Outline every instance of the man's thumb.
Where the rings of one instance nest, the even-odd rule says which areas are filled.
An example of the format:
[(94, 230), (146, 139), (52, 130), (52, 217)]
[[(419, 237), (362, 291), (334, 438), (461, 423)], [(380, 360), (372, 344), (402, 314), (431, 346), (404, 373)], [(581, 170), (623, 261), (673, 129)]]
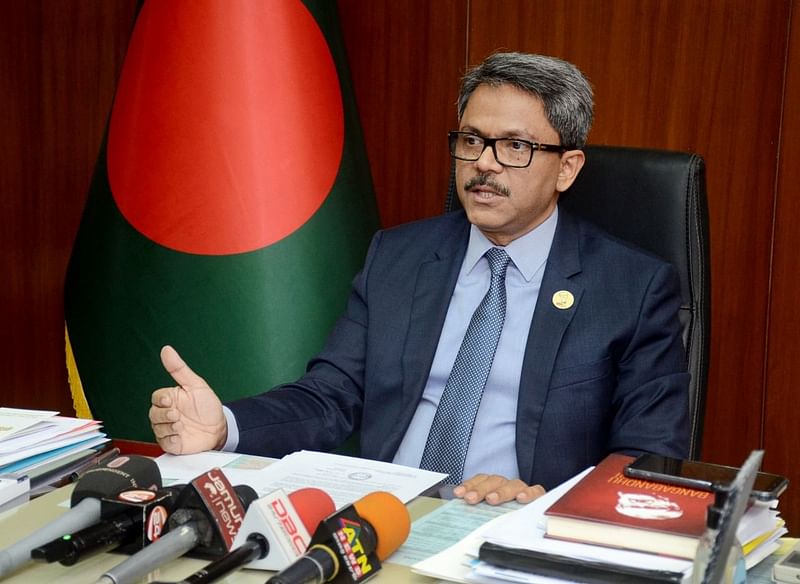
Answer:
[(167, 345), (162, 348), (160, 355), (163, 366), (176, 382), (180, 386), (188, 389), (198, 385), (205, 385), (205, 381), (195, 373), (188, 366), (173, 347)]

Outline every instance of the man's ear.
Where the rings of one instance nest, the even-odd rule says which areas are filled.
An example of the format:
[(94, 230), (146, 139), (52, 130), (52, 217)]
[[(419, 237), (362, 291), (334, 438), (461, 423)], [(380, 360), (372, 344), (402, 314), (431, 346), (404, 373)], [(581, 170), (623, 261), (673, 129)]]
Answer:
[(562, 154), (561, 158), (559, 174), (557, 178), (556, 189), (559, 192), (565, 192), (572, 184), (585, 163), (585, 156), (583, 150), (570, 150)]

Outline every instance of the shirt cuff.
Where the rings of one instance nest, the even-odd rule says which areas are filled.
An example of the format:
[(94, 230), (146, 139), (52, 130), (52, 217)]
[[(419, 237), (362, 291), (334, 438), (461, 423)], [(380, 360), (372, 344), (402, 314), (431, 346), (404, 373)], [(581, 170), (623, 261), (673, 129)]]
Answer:
[(223, 410), (227, 423), (227, 439), (221, 450), (228, 452), (235, 452), (239, 442), (239, 431), (236, 419), (232, 411), (227, 406), (223, 405)]

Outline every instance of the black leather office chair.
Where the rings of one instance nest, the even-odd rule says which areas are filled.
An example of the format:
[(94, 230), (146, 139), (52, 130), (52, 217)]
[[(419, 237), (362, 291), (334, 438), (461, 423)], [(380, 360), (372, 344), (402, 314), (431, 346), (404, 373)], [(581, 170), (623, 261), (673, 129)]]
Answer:
[[(611, 234), (672, 262), (680, 274), (682, 301), (680, 316), (684, 329), (683, 337), (691, 380), (689, 389), (691, 433), (690, 458), (700, 457), (703, 430), (710, 344), (710, 261), (704, 161), (696, 154), (669, 151), (603, 146), (587, 146), (584, 150), (586, 154), (586, 163), (572, 187), (561, 196), (560, 203), (564, 208), (591, 221)], [(445, 207), (449, 211), (460, 207), (452, 174)]]

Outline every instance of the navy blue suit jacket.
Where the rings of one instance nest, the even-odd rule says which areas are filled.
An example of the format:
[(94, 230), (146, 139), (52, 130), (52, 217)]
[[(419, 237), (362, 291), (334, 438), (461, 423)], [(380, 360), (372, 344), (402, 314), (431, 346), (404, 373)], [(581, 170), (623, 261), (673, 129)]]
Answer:
[[(677, 276), (670, 265), (619, 241), (561, 209), (529, 335), (522, 370), (516, 419), (516, 454), (521, 478), (530, 484), (539, 483), (549, 489), (614, 451), (630, 452), (650, 451), (684, 458), (688, 447), (688, 378), (678, 316), (679, 296)], [(466, 248), (470, 226), (463, 211), (457, 212), (381, 231), (373, 239), (362, 272), (355, 278), (348, 304), (321, 353), (311, 361), (303, 378), (260, 395), (229, 403), (240, 429), (239, 451), (277, 457), (301, 449), (329, 450), (337, 447), (353, 432), (359, 430), (362, 457), (392, 461), (422, 395)], [(565, 290), (574, 295), (574, 305), (561, 310), (552, 303), (553, 293)], [(492, 436), (476, 436), (472, 439), (491, 442)]]

